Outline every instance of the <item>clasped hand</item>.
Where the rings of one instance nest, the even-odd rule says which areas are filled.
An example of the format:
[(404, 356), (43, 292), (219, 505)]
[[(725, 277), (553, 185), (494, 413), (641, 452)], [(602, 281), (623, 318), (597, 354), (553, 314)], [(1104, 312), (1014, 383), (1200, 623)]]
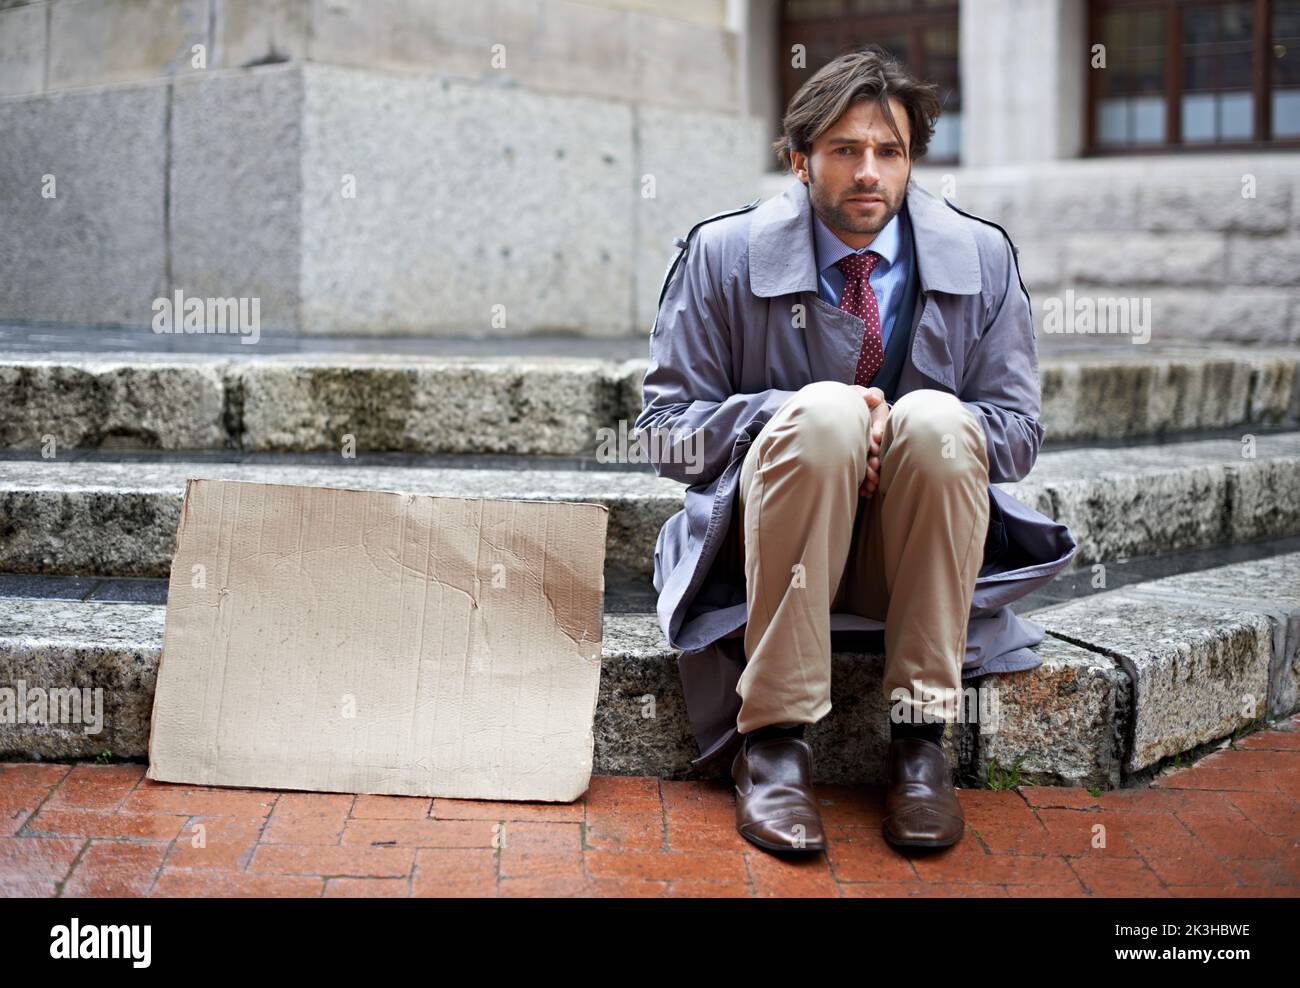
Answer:
[(890, 407), (881, 388), (852, 385), (863, 397), (870, 410), (870, 441), (868, 455), (866, 477), (860, 488), (860, 497), (871, 497), (879, 484), (880, 460), (880, 448), (886, 423), (890, 412)]

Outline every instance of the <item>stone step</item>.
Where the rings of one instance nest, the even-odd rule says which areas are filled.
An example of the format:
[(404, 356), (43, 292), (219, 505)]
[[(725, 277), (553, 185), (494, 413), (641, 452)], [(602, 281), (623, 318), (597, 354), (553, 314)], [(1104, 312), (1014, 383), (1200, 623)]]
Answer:
[[(147, 457), (136, 461), (0, 459), (0, 572), (113, 576), (165, 576), (169, 571), (185, 483), (189, 477), (386, 490), (437, 495), (597, 502), (610, 508), (606, 559), (610, 566), (647, 577), (652, 572), (654, 545), (663, 522), (681, 507), (684, 488), (645, 469), (526, 469), (531, 461), (519, 459), (517, 467), (484, 469), (198, 460)], [(1276, 432), (1240, 439), (1202, 440), (1134, 447), (1068, 449), (1041, 453), (1034, 471), (1022, 482), (1000, 486), (1043, 514), (1067, 523), (1080, 543), (1075, 566), (1106, 565), (1129, 557), (1300, 534), (1300, 432)]]
[[(1037, 649), (1044, 663), (1032, 671), (965, 680), (973, 711), (945, 741), (968, 783), (1001, 778), (1002, 769), (1015, 767), (1021, 784), (1111, 787), (1142, 781), (1172, 757), (1196, 751), (1255, 725), (1259, 718), (1295, 711), (1300, 680), (1300, 552), (1141, 583), (1026, 614), (1049, 633)], [(89, 690), (79, 723), (60, 717), (50, 724), (0, 722), (0, 758), (73, 759), (99, 757), (146, 759), (151, 708), (165, 621), (162, 605), (0, 597), (0, 688)], [(651, 614), (605, 614), (601, 682), (594, 729), (596, 773), (685, 778), (700, 774), (688, 762), (697, 754), (680, 691), (675, 657)], [(883, 657), (876, 648), (846, 650), (838, 638), (833, 658), (833, 712), (809, 731), (819, 781), (882, 785), (888, 704), (882, 694)], [(708, 774), (725, 776), (727, 766), (714, 765)]]
[[(7, 352), (0, 357), (0, 448), (19, 450), (118, 447), (268, 451), (340, 450), (349, 438), (358, 452), (402, 451), (419, 453), (573, 455), (598, 453), (607, 429), (631, 428), (641, 410), (646, 359), (606, 359), (536, 354), (461, 357), (423, 354), (307, 353), (231, 354), (136, 353), (101, 354)], [(1300, 349), (1244, 350), (1229, 347), (1159, 352), (1132, 346), (1041, 358), (1042, 416), (1048, 443), (1187, 435), (1204, 430), (1300, 424)]]
[(649, 574), (659, 526), (681, 506), (683, 486), (649, 472), (627, 470), (471, 469), (209, 462), (62, 462), (0, 460), (0, 532), (9, 532), (0, 542), (0, 570), (11, 572), (137, 576), (167, 576), (187, 477), (299, 485), (343, 487), (445, 496), (598, 502), (611, 508), (607, 528), (607, 564)]

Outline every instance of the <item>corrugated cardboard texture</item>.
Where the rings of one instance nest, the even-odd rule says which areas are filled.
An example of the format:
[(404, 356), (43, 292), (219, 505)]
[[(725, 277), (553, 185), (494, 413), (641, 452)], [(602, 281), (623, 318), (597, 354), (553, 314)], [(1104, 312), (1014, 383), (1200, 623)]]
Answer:
[(162, 781), (269, 788), (515, 800), (572, 801), (586, 791), (592, 770), (594, 716), (600, 672), (606, 508), (597, 504), (459, 498), (209, 480), (188, 481), (170, 582), (164, 643), (153, 710), (148, 777)]

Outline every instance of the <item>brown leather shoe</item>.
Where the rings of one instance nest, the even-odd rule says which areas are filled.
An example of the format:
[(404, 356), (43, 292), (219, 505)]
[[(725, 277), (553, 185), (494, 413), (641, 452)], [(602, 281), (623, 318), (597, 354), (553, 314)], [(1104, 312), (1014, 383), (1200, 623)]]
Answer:
[(896, 846), (943, 847), (956, 843), (964, 833), (964, 816), (959, 800), (951, 783), (951, 775), (946, 754), (937, 743), (917, 738), (899, 738), (891, 741), (888, 756), (890, 784), (886, 796), (883, 832), (886, 840)]
[(754, 844), (768, 851), (815, 852), (825, 850), (825, 837), (812, 785), (812, 754), (809, 744), (800, 738), (778, 737), (755, 741), (747, 750), (743, 742), (731, 766), (735, 787), (737, 831)]

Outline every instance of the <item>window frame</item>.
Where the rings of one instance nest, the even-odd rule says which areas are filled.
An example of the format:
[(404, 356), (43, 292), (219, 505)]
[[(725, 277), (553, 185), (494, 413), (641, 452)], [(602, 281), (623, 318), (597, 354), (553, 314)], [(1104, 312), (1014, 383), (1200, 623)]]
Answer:
[[(1271, 139), (1272, 123), (1272, 0), (1253, 0), (1251, 50), (1252, 137), (1248, 140), (1185, 142), (1182, 134), (1183, 50), (1181, 43), (1183, 10), (1192, 5), (1221, 5), (1233, 0), (1089, 0), (1087, 12), (1088, 44), (1083, 56), (1087, 80), (1084, 99), (1085, 135), (1082, 156), (1102, 157), (1177, 153), (1216, 153), (1247, 150), (1286, 150), (1300, 148), (1300, 136)], [(1166, 24), (1164, 79), (1165, 140), (1159, 143), (1129, 144), (1099, 144), (1098, 121), (1101, 96), (1098, 69), (1091, 68), (1092, 46), (1101, 42), (1101, 20), (1107, 12), (1126, 9), (1156, 9), (1165, 11)]]

